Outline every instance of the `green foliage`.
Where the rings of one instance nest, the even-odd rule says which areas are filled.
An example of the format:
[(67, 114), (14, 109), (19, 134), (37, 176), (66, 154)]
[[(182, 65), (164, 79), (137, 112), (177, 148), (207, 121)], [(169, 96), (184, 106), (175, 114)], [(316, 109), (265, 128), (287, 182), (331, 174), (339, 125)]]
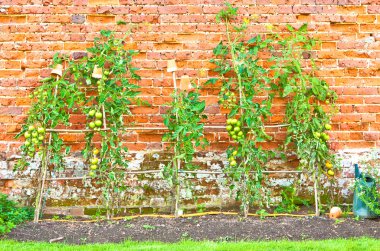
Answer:
[(199, 98), (200, 94), (198, 89), (189, 92), (178, 90), (174, 90), (172, 103), (168, 104), (169, 108), (163, 116), (164, 120), (164, 124), (169, 130), (163, 137), (163, 141), (169, 142), (168, 151), (173, 151), (174, 155), (170, 162), (165, 167), (163, 173), (165, 178), (174, 189), (173, 194), (176, 214), (178, 210), (180, 183), (184, 183), (180, 181), (179, 172), (182, 170), (193, 170), (197, 168), (192, 162), (195, 151), (197, 147), (205, 147), (208, 143), (203, 134), (204, 125), (200, 120), (207, 118), (203, 113), (205, 108), (205, 101), (200, 101)]
[[(29, 135), (35, 133), (37, 137), (45, 135), (47, 129), (53, 129), (60, 125), (70, 126), (70, 113), (83, 113), (87, 115), (88, 125), (85, 137), (86, 143), (83, 155), (90, 167), (89, 176), (96, 178), (96, 182), (102, 187), (104, 204), (109, 218), (113, 215), (115, 206), (117, 206), (126, 190), (125, 182), (125, 170), (128, 165), (126, 158), (128, 149), (122, 145), (121, 136), (124, 131), (123, 114), (130, 114), (129, 106), (135, 103), (143, 104), (136, 96), (138, 95), (136, 80), (141, 79), (136, 73), (137, 69), (132, 64), (132, 59), (138, 51), (124, 49), (123, 44), (124, 39), (116, 38), (113, 32), (102, 30), (99, 37), (94, 39), (94, 46), (88, 49), (88, 56), (78, 60), (71, 60), (66, 56), (54, 55), (52, 68), (58, 64), (63, 64), (67, 66), (61, 77), (50, 77), (42, 81), (42, 85), (35, 90), (30, 97), (35, 99), (28, 113), (28, 117), (24, 126), (18, 137), (24, 135), (26, 140), (21, 149), (24, 157), (19, 161), (19, 167), (27, 165), (37, 150), (43, 159), (47, 157), (48, 165), (52, 164), (57, 168), (63, 168), (63, 156), (69, 153), (70, 148), (63, 149), (64, 145), (57, 132), (51, 133), (52, 138), (51, 142), (36, 140)], [(95, 68), (101, 70), (100, 77), (93, 75)], [(94, 144), (94, 136), (100, 137), (100, 143)], [(28, 143), (32, 138), (36, 143)], [(48, 151), (52, 157), (47, 156)], [(41, 129), (42, 133), (36, 133)]]
[[(334, 102), (337, 98), (336, 92), (330, 90), (326, 81), (322, 80), (315, 76), (315, 69), (312, 59), (306, 60), (305, 58), (311, 57), (312, 50), (316, 43), (314, 39), (308, 37), (307, 32), (307, 26), (303, 25), (297, 30), (288, 25), (289, 34), (286, 36), (273, 35), (276, 40), (275, 46), (277, 53), (274, 59), (276, 63), (274, 67), (275, 71), (275, 77), (280, 87), (281, 97), (288, 99), (286, 110), (286, 118), (285, 122), (289, 124), (287, 128), (288, 135), (285, 144), (286, 148), (292, 144), (300, 160), (302, 166), (312, 172), (317, 172), (321, 173), (326, 170), (325, 165), (326, 161), (330, 162), (334, 165), (334, 158), (329, 152), (328, 139), (327, 130), (331, 129), (329, 123), (331, 119), (331, 112), (334, 112)], [(310, 65), (307, 71), (301, 69), (308, 64)]]
[[(29, 165), (29, 160), (35, 157), (36, 153), (41, 156), (46, 148), (51, 152), (52, 157), (49, 161), (57, 168), (63, 168), (63, 157), (68, 153), (69, 149), (62, 151), (64, 145), (62, 139), (60, 139), (57, 133), (51, 133), (52, 137), (50, 144), (46, 141), (46, 129), (53, 129), (60, 125), (70, 126), (69, 120), (70, 118), (69, 112), (77, 112), (81, 110), (80, 106), (84, 104), (85, 96), (80, 90), (78, 85), (70, 81), (69, 76), (69, 71), (64, 71), (62, 77), (56, 77), (52, 76), (41, 80), (42, 85), (36, 88), (29, 96), (33, 102), (31, 107), (28, 112), (26, 121), (22, 128), (20, 133), (15, 137), (18, 138), (23, 135), (25, 138), (25, 142), (20, 148), (23, 154), (21, 159), (17, 163), (16, 168), (22, 168)], [(57, 53), (53, 59), (52, 68), (56, 65), (67, 61), (68, 57), (60, 57)]]
[[(267, 68), (262, 67), (257, 58), (258, 51), (267, 47), (270, 41), (263, 39), (259, 36), (252, 39), (247, 43), (244, 40), (245, 33), (247, 26), (246, 22), (239, 26), (232, 26), (230, 22), (231, 18), (236, 15), (236, 10), (227, 4), (227, 9), (221, 12), (220, 15), (225, 22), (227, 39), (226, 45), (222, 41), (214, 50), (214, 54), (217, 58), (210, 61), (217, 65), (215, 71), (219, 73), (218, 80), (222, 86), (219, 94), (220, 102), (230, 109), (229, 118), (234, 118), (227, 121), (227, 129), (230, 133), (231, 138), (237, 141), (237, 145), (230, 147), (227, 152), (229, 160), (229, 166), (224, 169), (231, 179), (231, 188), (236, 190), (237, 194), (237, 199), (242, 202), (242, 209), (245, 216), (248, 214), (249, 205), (254, 202), (262, 206), (265, 199), (268, 198), (268, 190), (263, 186), (264, 176), (262, 172), (265, 168), (265, 165), (274, 154), (272, 151), (263, 149), (260, 144), (269, 140), (270, 138), (264, 130), (264, 122), (267, 117), (271, 115), (270, 109), (272, 104), (273, 94), (269, 94), (263, 99), (255, 99), (255, 97), (265, 95), (267, 91), (272, 90), (274, 86), (269, 77), (269, 72)], [(229, 126), (234, 126), (234, 131), (229, 130)], [(217, 81), (212, 79), (208, 83), (216, 83)], [(231, 26), (235, 32), (231, 33)], [(238, 96), (236, 100), (231, 96)], [(231, 95), (231, 93), (236, 93), (236, 95)], [(229, 18), (225, 18), (226, 14)]]
[(280, 203), (275, 209), (275, 213), (292, 213), (299, 210), (299, 205), (303, 205), (307, 206), (309, 205), (308, 201), (297, 196), (297, 190), (295, 185), (293, 186), (287, 186), (282, 189), (281, 194), (282, 199)]
[[(334, 164), (335, 160), (331, 154), (327, 143), (329, 137), (326, 131), (331, 129), (329, 122), (334, 109), (333, 103), (337, 97), (336, 93), (330, 90), (326, 82), (316, 77), (314, 73), (314, 64), (310, 54), (316, 42), (307, 35), (307, 26), (303, 25), (297, 30), (288, 25), (288, 34), (273, 33), (263, 37), (258, 35), (246, 41), (248, 21), (244, 20), (242, 24), (237, 25), (231, 23), (237, 13), (237, 9), (228, 4), (226, 8), (217, 14), (217, 21), (223, 21), (226, 28), (227, 42), (220, 42), (213, 51), (216, 58), (210, 61), (216, 65), (215, 71), (219, 74), (218, 78), (209, 79), (208, 84), (221, 84), (221, 90), (219, 94), (220, 102), (224, 107), (230, 109), (229, 118), (226, 129), (233, 140), (237, 142), (227, 150), (229, 165), (225, 170), (230, 177), (232, 182), (231, 188), (237, 190), (237, 199), (242, 202), (243, 214), (247, 215), (250, 204), (254, 202), (261, 207), (268, 202), (268, 190), (265, 186), (265, 177), (263, 173), (266, 163), (275, 156), (274, 152), (260, 147), (263, 143), (270, 142), (271, 138), (264, 130), (264, 123), (271, 115), (272, 102), (275, 95), (287, 100), (286, 114), (284, 122), (288, 124), (288, 133), (283, 150), (294, 150), (300, 160), (300, 167), (308, 171), (317, 183), (322, 173), (327, 172), (326, 163)], [(271, 56), (265, 65), (260, 58), (263, 53)], [(309, 65), (308, 69), (304, 68)]]
[(17, 225), (25, 221), (30, 220), (33, 218), (33, 211), (31, 208), (23, 207), (18, 207), (16, 203), (13, 201), (9, 200), (7, 195), (3, 194), (0, 193), (0, 235), (7, 233)]
[[(101, 116), (103, 127), (106, 124), (108, 130), (93, 130), (86, 133), (86, 146), (83, 152), (84, 157), (89, 161), (93, 170), (89, 173), (91, 177), (96, 177), (97, 184), (101, 185), (103, 192), (103, 196), (108, 218), (113, 216), (114, 210), (119, 204), (125, 194), (127, 188), (125, 184), (125, 171), (128, 166), (128, 162), (126, 156), (128, 149), (122, 145), (121, 136), (125, 132), (124, 127), (123, 114), (130, 114), (129, 106), (138, 100), (136, 97), (139, 92), (137, 91), (138, 87), (133, 80), (138, 80), (141, 78), (136, 74), (137, 68), (132, 66), (132, 57), (138, 53), (133, 50), (125, 50), (123, 47), (123, 39), (117, 39), (111, 31), (101, 31), (101, 37), (94, 40), (95, 46), (88, 49), (90, 57), (82, 59), (80, 62), (72, 62), (72, 70), (73, 74), (81, 82), (97, 90), (97, 94), (88, 98), (83, 110), (87, 115), (89, 123), (94, 122), (94, 119), (90, 112), (93, 110), (103, 115)], [(94, 79), (91, 75), (95, 67), (101, 68), (104, 76), (100, 79)], [(97, 135), (101, 136), (101, 141), (100, 145), (93, 143), (93, 139)], [(94, 164), (91, 161), (98, 159), (98, 163)], [(94, 149), (100, 150), (98, 154), (95, 154)]]

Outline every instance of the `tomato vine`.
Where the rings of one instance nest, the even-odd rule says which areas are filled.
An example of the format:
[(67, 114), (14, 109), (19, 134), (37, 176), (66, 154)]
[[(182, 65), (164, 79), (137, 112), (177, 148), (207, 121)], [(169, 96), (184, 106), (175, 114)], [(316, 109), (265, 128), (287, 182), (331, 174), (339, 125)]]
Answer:
[[(125, 194), (126, 187), (125, 182), (125, 171), (128, 166), (126, 155), (129, 150), (121, 143), (121, 136), (124, 131), (124, 125), (123, 114), (130, 114), (129, 106), (133, 104), (142, 104), (137, 97), (139, 86), (134, 82), (140, 78), (136, 73), (137, 69), (132, 64), (132, 57), (138, 53), (133, 50), (125, 50), (123, 44), (123, 39), (116, 38), (113, 32), (102, 30), (99, 38), (94, 39), (94, 46), (88, 49), (88, 55), (79, 60), (71, 60), (65, 56), (61, 57), (55, 56), (53, 60), (53, 67), (60, 62), (68, 65), (61, 78), (50, 77), (42, 81), (42, 85), (31, 95), (37, 98), (29, 111), (27, 120), (19, 136), (24, 135), (26, 139), (21, 149), (23, 156), (19, 163), (19, 166), (27, 165), (28, 159), (34, 157), (33, 153), (41, 148), (40, 154), (46, 159), (46, 150), (54, 157), (47, 159), (48, 163), (57, 166), (63, 166), (62, 151), (63, 142), (54, 130), (59, 125), (70, 126), (70, 114), (74, 112), (81, 112), (86, 114), (89, 122), (87, 126), (88, 130), (83, 130), (85, 134), (86, 144), (82, 152), (89, 166), (89, 177), (96, 178), (95, 182), (101, 186), (103, 203), (107, 213), (107, 218), (112, 217), (117, 207)], [(28, 134), (32, 133), (32, 139), (36, 136), (38, 141), (45, 133), (47, 128), (53, 129), (51, 141), (40, 144), (35, 139), (31, 147)], [(101, 140), (94, 140), (97, 134)]]
[(207, 139), (204, 136), (204, 125), (201, 121), (208, 117), (203, 113), (205, 108), (205, 101), (200, 101), (199, 96), (200, 96), (199, 89), (197, 88), (188, 92), (187, 90), (174, 90), (172, 95), (173, 99), (168, 105), (169, 108), (163, 116), (164, 120), (164, 124), (169, 130), (163, 137), (163, 141), (170, 143), (167, 150), (174, 152), (172, 159), (165, 167), (163, 171), (163, 175), (172, 187), (173, 201), (173, 211), (177, 217), (179, 213), (180, 193), (181, 186), (184, 182), (180, 175), (182, 170), (194, 170), (198, 168), (192, 161), (196, 150), (196, 148), (205, 147), (208, 143)]
[[(330, 121), (337, 95), (334, 91), (330, 90), (326, 82), (316, 77), (314, 73), (315, 66), (312, 60), (304, 60), (305, 53), (310, 53), (316, 41), (307, 35), (307, 26), (303, 25), (298, 31), (287, 25), (288, 33), (284, 34), (269, 33), (265, 37), (258, 35), (246, 40), (246, 32), (250, 22), (247, 18), (240, 24), (234, 23), (238, 9), (227, 3), (227, 7), (218, 13), (216, 21), (225, 23), (227, 41), (219, 43), (214, 50), (215, 59), (210, 60), (216, 65), (215, 71), (219, 74), (219, 78), (210, 79), (208, 83), (221, 83), (221, 90), (219, 94), (221, 104), (230, 109), (226, 128), (230, 136), (236, 143), (227, 150), (229, 165), (225, 170), (232, 180), (232, 186), (237, 192), (237, 199), (241, 201), (244, 216), (248, 215), (249, 205), (255, 202), (261, 207), (264, 203), (264, 199), (268, 205), (268, 190), (264, 187), (265, 179), (263, 174), (268, 162), (275, 156), (275, 152), (262, 148), (262, 143), (269, 142), (272, 138), (264, 131), (264, 122), (272, 115), (271, 110), (274, 96), (279, 96), (287, 99), (286, 113), (284, 122), (288, 127), (284, 150), (286, 151), (294, 149), (300, 161), (300, 169), (310, 172), (317, 187), (321, 172), (331, 176), (335, 175), (332, 168), (335, 163), (334, 157), (330, 153), (328, 145), (329, 135), (325, 132), (331, 129)], [(271, 54), (267, 64), (263, 64), (260, 53), (267, 53)], [(311, 64), (310, 69), (303, 69), (307, 63)], [(316, 194), (317, 205), (320, 194)]]

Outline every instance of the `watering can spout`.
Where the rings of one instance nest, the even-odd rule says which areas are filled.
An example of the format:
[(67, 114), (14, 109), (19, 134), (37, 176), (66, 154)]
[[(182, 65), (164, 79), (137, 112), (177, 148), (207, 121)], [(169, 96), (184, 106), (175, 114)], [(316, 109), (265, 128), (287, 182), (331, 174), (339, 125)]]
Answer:
[(361, 173), (360, 173), (358, 164), (354, 164), (355, 170), (355, 178), (360, 178), (361, 177)]

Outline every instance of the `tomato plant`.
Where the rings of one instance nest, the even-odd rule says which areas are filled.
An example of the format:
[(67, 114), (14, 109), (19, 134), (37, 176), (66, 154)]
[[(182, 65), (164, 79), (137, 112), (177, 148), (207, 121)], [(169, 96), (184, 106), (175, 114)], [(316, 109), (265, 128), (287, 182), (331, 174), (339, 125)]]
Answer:
[(193, 157), (197, 147), (205, 147), (208, 143), (203, 133), (204, 125), (200, 120), (208, 118), (203, 113), (205, 106), (205, 101), (199, 101), (199, 89), (197, 88), (194, 90), (189, 92), (182, 90), (174, 90), (172, 95), (173, 99), (171, 103), (168, 104), (169, 108), (163, 116), (164, 120), (164, 124), (169, 130), (163, 137), (163, 141), (170, 143), (167, 151), (173, 151), (174, 154), (171, 160), (165, 167), (163, 172), (164, 176), (171, 186), (173, 190), (173, 208), (176, 216), (178, 216), (181, 184), (183, 184), (183, 180), (181, 180), (180, 175), (181, 170), (192, 170), (197, 169), (197, 166), (192, 163)]
[[(125, 50), (123, 47), (123, 39), (116, 38), (112, 32), (108, 31), (101, 31), (101, 37), (95, 39), (93, 47), (88, 49), (89, 56), (84, 58), (78, 62), (72, 62), (70, 68), (74, 77), (81, 83), (94, 91), (98, 94), (89, 96), (83, 110), (87, 115), (88, 121), (88, 127), (91, 131), (86, 131), (86, 144), (83, 154), (90, 167), (89, 176), (96, 178), (96, 183), (100, 184), (103, 192), (103, 199), (107, 214), (107, 218), (112, 217), (124, 196), (127, 188), (125, 184), (126, 170), (128, 166), (128, 162), (126, 156), (128, 149), (124, 147), (121, 141), (121, 136), (125, 131), (123, 117), (124, 114), (130, 114), (130, 107), (136, 100), (138, 85), (133, 81), (141, 79), (136, 73), (137, 69), (132, 64), (132, 57), (138, 53), (133, 50)], [(93, 142), (96, 133), (101, 137), (100, 143)]]
[[(28, 113), (28, 117), (22, 130), (18, 136), (24, 135), (26, 139), (24, 144), (21, 148), (24, 157), (19, 161), (19, 166), (27, 165), (29, 158), (33, 158), (36, 151), (51, 164), (62, 168), (63, 162), (62, 148), (63, 142), (53, 130), (59, 125), (70, 126), (69, 120), (71, 112), (82, 112), (86, 114), (88, 119), (87, 130), (84, 130), (85, 134), (86, 144), (83, 154), (89, 167), (89, 177), (96, 178), (95, 182), (101, 185), (104, 205), (106, 209), (108, 218), (112, 217), (115, 209), (125, 194), (126, 187), (125, 183), (125, 171), (128, 166), (126, 156), (128, 149), (121, 144), (121, 135), (124, 131), (123, 114), (130, 114), (129, 106), (135, 103), (142, 104), (136, 96), (138, 95), (138, 85), (134, 82), (140, 78), (136, 73), (137, 69), (132, 66), (132, 57), (138, 53), (133, 50), (125, 50), (123, 46), (123, 39), (116, 38), (112, 31), (100, 31), (100, 38), (95, 38), (93, 47), (88, 49), (88, 56), (76, 61), (65, 57), (54, 56), (53, 66), (63, 62), (68, 65), (61, 78), (50, 77), (42, 81), (42, 85), (36, 89), (30, 98), (36, 98)], [(47, 129), (53, 129), (51, 141), (43, 143), (43, 138)], [(101, 142), (94, 142), (94, 137), (98, 134)], [(46, 156), (49, 151), (51, 158)]]
[[(215, 70), (220, 76), (216, 79), (209, 79), (209, 83), (221, 83), (221, 89), (219, 95), (221, 104), (230, 109), (229, 117), (226, 128), (232, 140), (237, 142), (227, 150), (229, 164), (225, 170), (232, 180), (232, 187), (237, 190), (237, 199), (241, 201), (244, 216), (248, 215), (249, 205), (255, 202), (261, 206), (268, 197), (268, 190), (263, 186), (265, 182), (263, 171), (266, 167), (267, 162), (273, 158), (276, 153), (261, 147), (262, 143), (269, 142), (272, 138), (264, 131), (264, 121), (270, 117), (273, 99), (276, 95), (287, 99), (285, 122), (288, 127), (288, 133), (283, 151), (295, 150), (300, 162), (300, 167), (313, 176), (314, 183), (318, 186), (320, 174), (325, 173), (330, 176), (334, 175), (333, 167), (334, 159), (330, 153), (328, 145), (331, 114), (334, 110), (333, 104), (337, 97), (335, 92), (330, 90), (326, 82), (316, 77), (314, 73), (315, 66), (312, 60), (304, 60), (305, 54), (310, 52), (315, 44), (314, 40), (307, 35), (307, 26), (303, 25), (298, 31), (288, 25), (288, 32), (282, 35), (271, 32), (264, 38), (259, 35), (249, 39), (245, 39), (249, 22), (246, 18), (241, 24), (235, 22), (238, 10), (227, 3), (227, 8), (218, 13), (216, 20), (225, 24), (227, 41), (219, 43), (214, 50), (215, 59), (211, 60), (216, 66)], [(259, 56), (260, 52), (271, 54), (267, 64), (263, 64)], [(307, 63), (311, 65), (308, 70), (303, 69)]]
[(229, 165), (224, 170), (231, 180), (231, 188), (235, 189), (237, 194), (237, 198), (241, 203), (241, 208), (244, 216), (247, 216), (250, 205), (255, 202), (262, 206), (264, 201), (268, 198), (268, 194), (269, 190), (264, 187), (265, 178), (262, 171), (265, 170), (265, 165), (274, 154), (274, 152), (263, 148), (261, 144), (270, 140), (270, 136), (264, 131), (264, 122), (267, 117), (271, 115), (270, 111), (274, 95), (271, 93), (263, 99), (255, 99), (256, 96), (265, 94), (269, 91), (275, 88), (274, 83), (270, 81), (268, 69), (262, 67), (257, 59), (258, 51), (268, 46), (269, 41), (262, 39), (258, 36), (245, 43), (244, 38), (247, 27), (247, 22), (244, 22), (240, 25), (234, 25), (231, 21), (237, 16), (237, 9), (228, 4), (228, 9), (220, 11), (217, 16), (217, 20), (225, 24), (226, 29), (227, 43), (220, 42), (214, 50), (214, 53), (217, 58), (211, 61), (217, 65), (215, 71), (219, 73), (220, 78), (208, 80), (212, 83), (219, 81), (222, 85), (220, 93), (220, 102), (230, 109), (229, 117), (226, 128), (232, 140), (237, 142), (227, 150)]
[[(53, 129), (60, 125), (69, 126), (69, 111), (76, 112), (80, 110), (80, 104), (83, 104), (85, 99), (84, 95), (76, 84), (71, 83), (67, 78), (69, 73), (65, 71), (62, 76), (51, 76), (42, 80), (42, 85), (36, 88), (28, 97), (32, 99), (32, 105), (27, 114), (27, 118), (20, 132), (16, 137), (17, 138), (24, 136), (25, 142), (21, 147), (22, 157), (18, 162), (16, 168), (27, 166), (29, 160), (35, 157), (36, 153), (41, 157), (47, 147), (52, 156), (48, 162), (59, 168), (63, 168), (63, 151), (62, 153), (63, 142), (55, 132), (51, 132), (52, 138), (51, 144), (46, 144), (46, 129)], [(57, 53), (53, 59), (52, 68), (56, 65), (67, 61), (67, 57), (60, 57)], [(68, 153), (69, 149), (64, 152)]]
[[(285, 150), (295, 150), (300, 162), (300, 166), (311, 175), (316, 187), (315, 192), (316, 205), (320, 205), (319, 200), (320, 195), (318, 185), (325, 174), (327, 177), (334, 177), (333, 167), (335, 163), (334, 155), (330, 154), (328, 142), (329, 138), (328, 131), (332, 129), (330, 123), (332, 113), (336, 110), (334, 105), (337, 95), (334, 91), (330, 89), (326, 81), (322, 80), (315, 76), (315, 71), (316, 67), (311, 55), (313, 48), (317, 42), (307, 34), (307, 26), (305, 23), (297, 30), (288, 25), (287, 28), (289, 32), (285, 35), (273, 35), (274, 43), (273, 48), (281, 53), (274, 53), (273, 60), (276, 62), (273, 68), (275, 72), (274, 77), (280, 88), (280, 96), (287, 99), (285, 115), (285, 122), (288, 123), (287, 132), (287, 137), (285, 141)], [(310, 66), (307, 70), (303, 70), (302, 67)], [(316, 209), (318, 215), (319, 209)]]

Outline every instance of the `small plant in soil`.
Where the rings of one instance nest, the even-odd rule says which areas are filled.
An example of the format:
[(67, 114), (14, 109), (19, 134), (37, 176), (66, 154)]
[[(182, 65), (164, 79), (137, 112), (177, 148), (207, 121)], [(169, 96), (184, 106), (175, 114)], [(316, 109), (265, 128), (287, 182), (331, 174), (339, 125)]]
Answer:
[(143, 225), (143, 228), (146, 230), (155, 230), (156, 228), (156, 226), (151, 226), (153, 225), (145, 224), (147, 225)]

